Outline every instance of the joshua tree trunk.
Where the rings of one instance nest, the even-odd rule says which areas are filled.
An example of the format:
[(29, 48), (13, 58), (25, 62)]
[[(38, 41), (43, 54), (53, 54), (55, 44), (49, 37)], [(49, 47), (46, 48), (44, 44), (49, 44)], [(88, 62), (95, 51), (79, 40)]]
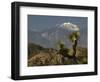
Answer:
[(77, 41), (78, 40), (75, 40), (73, 46), (73, 60), (75, 64), (77, 64), (76, 53)]

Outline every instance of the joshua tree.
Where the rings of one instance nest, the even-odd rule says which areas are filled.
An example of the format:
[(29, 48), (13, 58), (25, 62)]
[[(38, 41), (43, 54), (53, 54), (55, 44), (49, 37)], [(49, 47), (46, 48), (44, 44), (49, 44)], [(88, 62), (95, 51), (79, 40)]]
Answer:
[(76, 52), (77, 44), (80, 34), (80, 31), (79, 26), (76, 25), (69, 22), (66, 23), (66, 22), (62, 24), (61, 27), (64, 28), (64, 29), (69, 31), (70, 33), (71, 31), (71, 35), (69, 37), (70, 41), (73, 43), (73, 47), (71, 48), (73, 48), (73, 52), (72, 56), (68, 56), (68, 54), (69, 50), (65, 48), (64, 49), (64, 44), (60, 43), (59, 45), (60, 47), (60, 51), (59, 49), (60, 55), (61, 53), (64, 57), (67, 56), (68, 58), (72, 58), (73, 59), (73, 63), (77, 64)]
[(58, 53), (62, 55), (64, 56), (62, 57), (66, 57), (71, 58), (73, 57), (68, 54), (69, 53), (69, 49), (65, 47), (65, 45), (64, 40), (63, 42), (62, 40), (58, 42), (59, 50), (59, 52)]
[(78, 31), (74, 32), (70, 35), (69, 40), (70, 38), (70, 40), (73, 44), (73, 57), (74, 63), (77, 63), (76, 54), (77, 43), (80, 36), (80, 32)]
[(60, 40), (58, 43), (59, 50), (65, 48), (65, 44), (63, 40)]

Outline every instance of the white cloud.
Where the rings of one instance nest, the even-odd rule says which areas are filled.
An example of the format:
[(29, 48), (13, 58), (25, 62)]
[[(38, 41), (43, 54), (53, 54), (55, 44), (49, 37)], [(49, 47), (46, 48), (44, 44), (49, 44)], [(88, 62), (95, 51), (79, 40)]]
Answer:
[(67, 30), (75, 31), (79, 31), (79, 27), (76, 25), (69, 22), (65, 23), (67, 22), (64, 23), (59, 26)]

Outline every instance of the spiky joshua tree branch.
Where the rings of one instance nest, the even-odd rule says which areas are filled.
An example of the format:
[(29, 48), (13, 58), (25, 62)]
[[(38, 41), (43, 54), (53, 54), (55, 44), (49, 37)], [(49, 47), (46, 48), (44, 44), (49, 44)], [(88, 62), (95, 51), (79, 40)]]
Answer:
[(79, 31), (75, 31), (77, 32), (74, 32), (71, 34), (69, 38), (70, 40), (73, 44), (73, 59), (74, 63), (77, 63), (76, 53), (77, 49), (76, 50), (77, 46), (77, 43), (80, 36), (80, 32)]

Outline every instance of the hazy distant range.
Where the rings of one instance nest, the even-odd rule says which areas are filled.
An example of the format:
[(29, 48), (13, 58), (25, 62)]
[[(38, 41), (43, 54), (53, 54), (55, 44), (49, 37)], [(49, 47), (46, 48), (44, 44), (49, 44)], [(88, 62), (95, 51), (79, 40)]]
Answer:
[(62, 24), (67, 23), (75, 24), (75, 25), (79, 26), (80, 30), (80, 38), (78, 42), (78, 46), (84, 47), (87, 48), (87, 42), (88, 34), (87, 36), (88, 32), (87, 34), (88, 30), (88, 18), (86, 17), (78, 17), (62, 16), (54, 16), (38, 15), (28, 15), (28, 41), (29, 43), (33, 43), (37, 44), (46, 48), (56, 48), (56, 45), (58, 41), (63, 40), (65, 43), (67, 47), (71, 47), (72, 46), (72, 42), (70, 42), (69, 38), (70, 32), (67, 30), (63, 29), (63, 27), (61, 27)]

